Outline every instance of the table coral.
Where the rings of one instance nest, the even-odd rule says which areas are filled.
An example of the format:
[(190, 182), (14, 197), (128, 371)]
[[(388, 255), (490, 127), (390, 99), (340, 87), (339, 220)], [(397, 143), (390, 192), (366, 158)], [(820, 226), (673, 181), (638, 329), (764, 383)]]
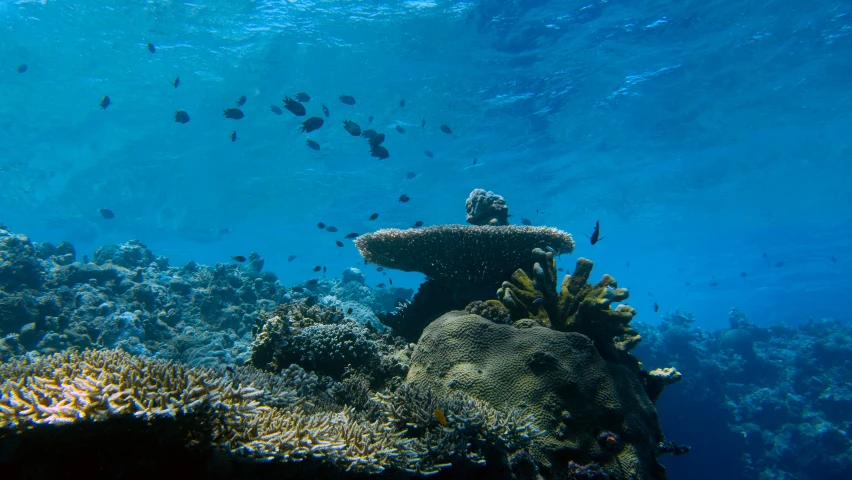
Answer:
[(513, 226), (482, 226), (443, 225), (431, 227), (403, 230), (397, 229), (384, 229), (361, 236), (354, 241), (361, 254), (368, 263), (399, 270), (421, 272), (431, 278), (464, 287), (481, 286), (495, 288), (517, 268), (528, 263), (531, 249), (550, 247), (558, 252), (569, 253), (574, 250), (574, 241), (569, 233), (549, 227)]

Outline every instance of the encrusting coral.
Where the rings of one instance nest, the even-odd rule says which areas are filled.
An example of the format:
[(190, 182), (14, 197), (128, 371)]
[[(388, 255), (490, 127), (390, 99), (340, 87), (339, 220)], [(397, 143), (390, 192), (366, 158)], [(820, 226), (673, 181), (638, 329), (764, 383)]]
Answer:
[[(209, 439), (197, 439), (234, 454), (261, 461), (298, 462), (308, 459), (318, 460), (343, 470), (373, 473), (392, 467), (413, 473), (435, 473), (461, 457), (475, 463), (481, 463), (484, 445), (476, 442), (493, 442), (507, 454), (528, 445), (534, 435), (529, 418), (512, 412), (504, 414), (486, 405), (463, 396), (449, 398), (437, 403), (424, 402), (422, 398), (433, 399), (428, 392), (413, 396), (407, 388), (375, 396), (369, 400), (371, 411), (360, 412), (351, 406), (328, 409), (319, 409), (274, 376), (249, 369), (225, 370), (203, 367), (193, 367), (107, 350), (57, 354), (35, 360), (19, 359), (0, 365), (0, 430), (24, 431), (42, 425), (62, 425), (107, 420), (127, 416), (150, 420), (202, 415), (209, 425)], [(422, 410), (434, 404), (446, 409), (448, 419), (445, 425), (436, 425)], [(409, 428), (418, 436), (406, 435)]]

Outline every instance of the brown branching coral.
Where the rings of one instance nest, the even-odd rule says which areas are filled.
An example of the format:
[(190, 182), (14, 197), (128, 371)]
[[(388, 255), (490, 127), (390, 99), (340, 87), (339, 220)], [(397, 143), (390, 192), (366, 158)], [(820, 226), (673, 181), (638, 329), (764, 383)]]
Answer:
[(569, 233), (549, 227), (513, 226), (482, 226), (443, 225), (432, 227), (406, 230), (384, 229), (358, 237), (354, 242), (367, 262), (377, 265), (407, 271), (416, 271), (451, 285), (467, 288), (495, 288), (516, 269), (528, 263), (531, 249), (550, 247), (559, 253), (570, 253), (574, 248), (574, 241)]
[(472, 302), (465, 307), (465, 311), (469, 313), (481, 316), (497, 323), (502, 323), (506, 324), (511, 323), (511, 316), (509, 310), (504, 307), (498, 300), (488, 300), (486, 301), (476, 301)]

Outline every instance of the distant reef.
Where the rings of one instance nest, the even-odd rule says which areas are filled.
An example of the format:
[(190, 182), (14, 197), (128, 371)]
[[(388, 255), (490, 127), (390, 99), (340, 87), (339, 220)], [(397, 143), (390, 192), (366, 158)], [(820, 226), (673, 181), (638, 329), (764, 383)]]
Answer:
[(688, 373), (678, 387), (667, 394), (661, 410), (663, 417), (681, 419), (671, 423), (692, 445), (697, 453), (693, 458), (705, 478), (735, 478), (768, 480), (842, 478), (852, 478), (852, 324), (833, 319), (813, 319), (796, 326), (785, 324), (757, 325), (736, 308), (729, 311), (730, 328), (712, 332), (693, 327), (695, 319), (690, 313), (678, 310), (665, 313), (659, 326), (637, 324), (645, 341), (634, 350), (645, 362), (670, 364)]

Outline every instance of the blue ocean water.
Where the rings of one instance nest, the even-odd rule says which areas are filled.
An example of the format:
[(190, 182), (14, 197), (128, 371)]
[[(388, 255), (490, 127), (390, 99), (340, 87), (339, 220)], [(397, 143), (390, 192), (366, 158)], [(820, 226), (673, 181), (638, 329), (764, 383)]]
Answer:
[[(286, 286), (306, 280), (318, 263), (333, 277), (362, 260), (352, 244), (334, 245), (347, 232), (464, 222), (464, 199), (476, 187), (504, 195), (514, 224), (524, 218), (573, 233), (579, 247), (559, 264), (570, 269), (578, 256), (595, 260), (595, 276), (609, 272), (630, 290), (641, 320), (651, 324), (676, 307), (693, 313), (702, 329), (727, 327), (729, 310), (736, 306), (758, 324), (826, 317), (848, 321), (852, 224), (852, 88), (852, 4), (847, 1), (520, 1), (340, 1), (84, 2), (5, 0), (0, 6), (0, 221), (40, 242), (71, 241), (81, 254), (136, 238), (177, 266), (191, 260), (208, 265), (257, 251)], [(269, 107), (298, 92), (309, 92), (308, 115), (321, 115), (321, 102), (331, 110), (325, 127), (308, 135), (299, 132), (300, 117), (273, 114)], [(387, 133), (388, 160), (371, 158), (365, 140), (351, 137), (341, 127), (346, 118)], [(417, 288), (421, 274), (393, 272), (394, 285)], [(221, 115), (245, 94), (244, 119), (234, 121)], [(592, 247), (586, 237), (599, 219), (604, 239)], [(374, 285), (388, 278), (367, 268), (367, 283)], [(185, 126), (172, 120), (177, 109), (192, 116)], [(338, 227), (337, 235), (316, 228), (317, 221)], [(321, 151), (306, 148), (306, 137), (321, 143)], [(355, 96), (355, 106), (339, 102), (341, 94)], [(113, 102), (105, 111), (98, 105), (105, 94)], [(115, 211), (115, 219), (102, 218), (99, 208)], [(452, 136), (439, 131), (442, 124), (452, 126)]]

